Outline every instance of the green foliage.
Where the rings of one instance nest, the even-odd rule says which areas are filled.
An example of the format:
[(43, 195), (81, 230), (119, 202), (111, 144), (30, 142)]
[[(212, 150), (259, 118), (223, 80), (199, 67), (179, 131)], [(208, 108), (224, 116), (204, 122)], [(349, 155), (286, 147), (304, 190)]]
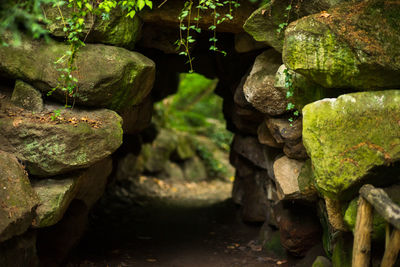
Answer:
[[(190, 74), (181, 74), (181, 80), (178, 91), (175, 95), (171, 96), (156, 104), (156, 108), (155, 121), (163, 127), (175, 129), (175, 130), (187, 132), (193, 135), (202, 135), (207, 137), (222, 150), (229, 151), (229, 146), (232, 140), (232, 133), (226, 130), (223, 115), (221, 114), (222, 106), (222, 99), (213, 93), (218, 80), (210, 80), (199, 74), (194, 73)], [(195, 145), (199, 155), (205, 163), (209, 172), (216, 176), (218, 172), (222, 177), (227, 171), (219, 161), (213, 157), (213, 153), (197, 142)]]
[[(38, 38), (42, 36), (47, 36), (47, 31), (42, 26), (47, 22), (42, 12), (41, 5), (57, 2), (56, 0), (32, 0), (20, 1), (2, 0), (0, 3), (0, 37), (6, 32), (11, 32), (13, 35), (12, 45), (20, 45), (21, 41), (21, 37), (20, 32), (23, 31), (34, 38)], [(1, 45), (8, 45), (11, 43), (6, 43), (0, 38)]]
[[(103, 2), (84, 0), (70, 0), (66, 1), (60, 1), (54, 2), (53, 6), (57, 8), (60, 14), (58, 18), (64, 25), (63, 30), (65, 33), (66, 41), (70, 46), (69, 51), (55, 62), (56, 67), (60, 74), (57, 86), (47, 93), (50, 95), (57, 90), (61, 90), (65, 95), (65, 108), (71, 107), (75, 104), (69, 105), (68, 100), (70, 98), (75, 99), (79, 92), (77, 75), (79, 71), (75, 61), (79, 49), (85, 46), (84, 41), (86, 37), (84, 34), (85, 26), (85, 19), (88, 14), (95, 15), (100, 15), (103, 20), (109, 19), (109, 15), (112, 10), (118, 6), (119, 6), (126, 12), (126, 16), (132, 18), (135, 16), (136, 12), (141, 10), (146, 6), (152, 9), (152, 1), (148, 0), (129, 0), (125, 1), (107, 0), (101, 1)], [(70, 17), (64, 18), (60, 7), (66, 3), (73, 11)], [(52, 116), (57, 117), (57, 113), (55, 111)]]
[[(178, 18), (180, 23), (179, 25), (180, 37), (176, 42), (177, 50), (182, 50), (179, 54), (187, 57), (190, 68), (190, 72), (193, 72), (193, 66), (192, 62), (194, 58), (192, 58), (190, 53), (191, 45), (197, 41), (192, 33), (198, 34), (201, 33), (201, 28), (198, 26), (204, 12), (210, 12), (213, 17), (213, 24), (207, 28), (214, 34), (209, 39), (210, 43), (210, 51), (219, 52), (226, 56), (226, 52), (217, 47), (217, 41), (218, 41), (216, 33), (217, 26), (227, 20), (233, 20), (233, 8), (238, 8), (240, 5), (238, 1), (207, 0), (198, 0), (196, 5), (193, 0), (185, 1), (184, 6)], [(228, 12), (224, 14), (219, 13), (219, 10), (224, 7), (228, 7)]]
[[(286, 69), (284, 70), (285, 78), (285, 86), (287, 89), (286, 98), (290, 99), (291, 98), (294, 96), (294, 90), (293, 79), (293, 75), (288, 71), (290, 70)], [(287, 105), (286, 110), (290, 111), (293, 110), (293, 115), (297, 117), (299, 116), (299, 112), (298, 110), (294, 110), (295, 106), (290, 100)], [(288, 119), (290, 123), (291, 122), (290, 126), (293, 126), (292, 123), (294, 120), (293, 116)]]
[(219, 161), (215, 158), (213, 154), (207, 147), (203, 145), (198, 142), (195, 142), (196, 151), (204, 163), (207, 170), (208, 175), (209, 175), (214, 178), (226, 178), (228, 171), (226, 167)]
[(288, 25), (290, 17), (290, 16), (292, 9), (292, 1), (291, 4), (289, 4), (286, 8), (287, 13), (284, 16), (286, 17), (286, 21), (283, 22), (278, 25), (277, 33), (279, 34), (283, 33), (285, 29)]

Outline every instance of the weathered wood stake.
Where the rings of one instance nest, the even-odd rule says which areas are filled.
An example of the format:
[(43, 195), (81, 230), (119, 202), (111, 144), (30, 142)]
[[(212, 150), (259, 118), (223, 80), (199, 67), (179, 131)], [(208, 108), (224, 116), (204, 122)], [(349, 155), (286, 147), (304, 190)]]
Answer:
[(395, 227), (400, 230), (400, 207), (392, 201), (384, 190), (379, 188), (376, 188), (371, 185), (367, 184), (362, 186), (360, 190), (360, 195), (366, 199), (376, 210), (385, 220)]
[(358, 206), (354, 238), (353, 248), (352, 267), (368, 267), (370, 262), (371, 240), (371, 234), (373, 225), (372, 206), (362, 197), (359, 198)]
[(385, 252), (381, 263), (381, 267), (391, 267), (395, 264), (398, 254), (400, 250), (400, 230), (399, 230), (395, 228), (392, 232), (388, 245), (385, 250)]

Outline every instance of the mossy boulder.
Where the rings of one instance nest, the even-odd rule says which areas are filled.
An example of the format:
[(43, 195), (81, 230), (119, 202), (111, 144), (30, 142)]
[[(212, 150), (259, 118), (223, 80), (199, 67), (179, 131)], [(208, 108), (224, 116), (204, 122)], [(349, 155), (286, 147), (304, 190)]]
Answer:
[(122, 133), (121, 120), (120, 116), (113, 111), (105, 109), (101, 109), (88, 111), (75, 108), (72, 110), (64, 110), (58, 118), (52, 119), (52, 111), (60, 106), (52, 106), (45, 112), (38, 114), (33, 114), (30, 112), (18, 109), (2, 100), (0, 107), (0, 148), (6, 151), (14, 153), (18, 158), (24, 162), (29, 173), (33, 175), (47, 177), (68, 172), (74, 170), (88, 167), (112, 154), (122, 143)]
[(13, 91), (11, 99), (12, 103), (18, 106), (27, 110), (31, 110), (33, 112), (39, 112), (43, 110), (44, 106), (42, 97), (41, 93), (30, 85), (20, 80), (17, 80)]
[(281, 0), (279, 1), (273, 0), (254, 11), (246, 21), (243, 27), (247, 33), (249, 33), (256, 41), (263, 42), (271, 46), (278, 51), (282, 52), (284, 37), (284, 23), (289, 23), (301, 17), (325, 10), (338, 3), (343, 2), (343, 0), (320, 0), (304, 1), (295, 6), (290, 0)]
[(342, 4), (325, 12), (302, 18), (290, 24), (285, 32), (285, 43), (283, 51), (283, 61), (288, 68), (303, 75), (321, 85), (328, 88), (340, 88), (370, 90), (375, 90), (379, 88), (400, 88), (400, 53), (398, 46), (400, 39), (400, 6), (397, 2), (383, 1), (361, 1), (357, 3)]
[[(141, 103), (149, 93), (153, 84), (155, 72), (155, 63), (139, 53), (129, 51), (123, 48), (98, 44), (88, 44), (79, 50), (76, 59), (77, 72), (72, 73), (78, 80), (79, 94), (68, 101), (70, 105), (74, 100), (76, 104), (93, 107), (105, 107), (115, 110), (119, 110)], [(55, 42), (48, 43), (23, 39), (22, 46), (0, 46), (0, 74), (6, 77), (23, 80), (41, 91), (45, 94), (58, 86), (61, 73), (57, 69), (63, 67), (67, 63), (54, 64), (60, 57), (65, 56), (69, 49), (68, 45)], [(64, 91), (57, 89), (51, 96), (64, 105), (67, 99)]]
[[(141, 20), (138, 15), (133, 18), (127, 17), (125, 13), (118, 6), (110, 12), (108, 19), (104, 19), (99, 15), (88, 14), (85, 18), (85, 27), (82, 32), (82, 35), (86, 36), (86, 42), (93, 43), (101, 43), (124, 47), (129, 49), (133, 49), (135, 44), (139, 37), (142, 24)], [(47, 25), (47, 28), (53, 36), (65, 38), (67, 35), (63, 30), (64, 26), (63, 21), (67, 20), (72, 17), (73, 9), (68, 7), (67, 5), (64, 5), (59, 8), (51, 5), (43, 6), (43, 12), (46, 18), (50, 21)], [(63, 20), (57, 18), (62, 16)]]
[(29, 181), (28, 176), (22, 165), (20, 165), (16, 157), (13, 155), (0, 150), (0, 232), (0, 243), (16, 235), (19, 235), (26, 231), (31, 224), (34, 217), (34, 211), (39, 202), (38, 197), (32, 188)]
[(324, 98), (336, 97), (345, 92), (344, 90), (325, 88), (302, 75), (293, 71), (288, 69), (283, 63), (279, 68), (276, 74), (275, 78), (275, 82), (274, 86), (282, 91), (285, 95), (288, 90), (288, 86), (286, 80), (287, 75), (285, 73), (286, 69), (291, 78), (291, 80), (293, 91), (293, 97), (289, 98), (289, 101), (294, 104), (297, 110), (301, 111), (305, 105)]
[(61, 219), (75, 195), (76, 191), (76, 179), (70, 178), (65, 179), (47, 179), (35, 181), (33, 183), (33, 187), (35, 191), (38, 195), (40, 199), (40, 204), (36, 211), (36, 217), (34, 223), (34, 227), (47, 227), (56, 224)]
[(159, 172), (163, 170), (166, 163), (170, 158), (171, 154), (177, 149), (178, 139), (175, 133), (169, 130), (163, 129), (158, 133), (156, 138), (152, 144), (144, 144), (142, 147), (141, 155), (143, 158), (145, 163), (144, 168), (147, 172), (154, 173)]
[(335, 99), (325, 99), (306, 105), (303, 110), (303, 141), (312, 162), (316, 186), (321, 193), (332, 199), (345, 199), (349, 200), (354, 197), (362, 183), (369, 182), (375, 184), (383, 184), (400, 179), (397, 162), (400, 158), (399, 120), (400, 116), (400, 90), (389, 90), (387, 91), (363, 92), (343, 95)]
[(33, 224), (35, 228), (49, 227), (59, 222), (68, 208), (71, 202), (75, 199), (83, 201), (88, 208), (92, 207), (104, 192), (108, 176), (110, 175), (112, 168), (112, 161), (110, 157), (108, 157), (85, 170), (71, 173), (66, 175), (53, 177), (50, 179), (35, 180), (32, 182), (34, 191), (36, 192), (40, 199), (40, 203), (36, 211), (36, 217)]

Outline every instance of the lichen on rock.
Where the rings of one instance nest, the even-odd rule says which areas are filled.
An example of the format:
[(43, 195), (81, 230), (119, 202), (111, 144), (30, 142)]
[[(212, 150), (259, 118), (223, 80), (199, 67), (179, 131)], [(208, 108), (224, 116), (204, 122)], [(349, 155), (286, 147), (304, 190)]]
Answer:
[[(384, 184), (399, 178), (396, 163), (400, 158), (399, 122), (400, 118), (400, 90), (395, 90), (354, 93), (340, 96), (336, 99), (325, 99), (306, 105), (303, 110), (303, 142), (312, 161), (316, 186), (322, 193), (332, 198), (352, 198), (361, 184), (367, 180), (370, 182)], [(396, 167), (385, 167), (392, 164)]]

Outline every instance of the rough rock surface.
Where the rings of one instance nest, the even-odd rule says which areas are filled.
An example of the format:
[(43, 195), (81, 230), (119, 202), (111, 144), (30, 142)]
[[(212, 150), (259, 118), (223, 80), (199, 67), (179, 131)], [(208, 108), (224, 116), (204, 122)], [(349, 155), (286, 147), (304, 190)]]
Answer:
[[(101, 43), (124, 47), (131, 49), (133, 49), (136, 42), (139, 37), (142, 24), (141, 20), (137, 15), (133, 18), (127, 17), (125, 13), (119, 8), (113, 8), (108, 19), (103, 19), (99, 16), (87, 15), (85, 18), (85, 27), (81, 33), (86, 36), (85, 41), (91, 43)], [(50, 22), (47, 27), (51, 34), (57, 37), (66, 37), (66, 34), (63, 30), (64, 26), (63, 21), (56, 18), (61, 16), (60, 11), (61, 11), (64, 21), (72, 17), (72, 8), (68, 8), (66, 3), (58, 9), (57, 7), (52, 7), (51, 5), (43, 6), (43, 12), (45, 16)]]
[(244, 137), (239, 135), (235, 135), (233, 142), (232, 149), (240, 155), (252, 162), (255, 165), (259, 167), (267, 170), (269, 177), (274, 178), (273, 169), (273, 164), (275, 160), (282, 152), (278, 149), (272, 148), (262, 145), (258, 142), (257, 138), (249, 136)]
[(285, 44), (283, 52), (283, 59), (286, 66), (291, 69), (306, 76), (321, 85), (328, 88), (352, 88), (373, 90), (377, 88), (395, 88), (400, 86), (400, 53), (397, 46), (400, 41), (400, 7), (399, 2), (383, 1), (363, 1), (356, 3), (342, 4), (325, 12), (306, 17), (298, 20), (289, 25), (285, 32)]
[(284, 156), (274, 161), (274, 167), (275, 181), (278, 191), (278, 195), (280, 199), (299, 199), (304, 198), (301, 193), (298, 183), (298, 177), (300, 173), (301, 169), (305, 162), (301, 162)]
[(370, 182), (387, 183), (394, 179), (398, 178), (397, 164), (390, 168), (384, 168), (389, 164), (398, 160), (400, 156), (399, 135), (398, 127), (400, 114), (400, 91), (394, 90), (387, 91), (366, 92), (343, 95), (336, 99), (327, 99), (315, 102), (306, 106), (303, 110), (303, 142), (311, 158), (315, 176), (315, 182), (319, 190), (324, 194), (336, 199), (344, 197), (348, 199), (355, 195), (360, 182), (370, 178)]
[[(251, 14), (246, 21), (243, 27), (247, 33), (253, 36), (256, 41), (263, 42), (271, 46), (278, 51), (282, 52), (284, 36), (283, 31), (278, 32), (280, 28), (279, 25), (283, 23), (287, 23), (304, 16), (326, 10), (330, 7), (338, 3), (343, 2), (343, 0), (315, 0), (298, 2), (295, 6), (291, 0), (282, 0), (280, 1), (272, 1), (262, 6)], [(290, 10), (287, 9), (289, 5), (292, 6)]]
[[(75, 103), (80, 105), (110, 108), (116, 110), (138, 104), (149, 94), (153, 84), (155, 72), (155, 65), (153, 61), (136, 52), (129, 51), (123, 48), (98, 44), (88, 44), (79, 50), (76, 60), (79, 74), (77, 72), (79, 93), (74, 99)], [(21, 46), (0, 46), (0, 73), (12, 78), (23, 80), (45, 93), (50, 91), (58, 86), (60, 74), (53, 64), (69, 50), (69, 45), (53, 42), (47, 43), (24, 39)], [(57, 99), (65, 105), (65, 95), (63, 91), (57, 89), (51, 96)]]
[(42, 97), (41, 93), (34, 88), (30, 85), (20, 80), (17, 80), (15, 84), (14, 90), (11, 98), (11, 102), (17, 106), (34, 112), (39, 112), (43, 110), (44, 106)]
[(16, 235), (19, 235), (26, 231), (31, 224), (34, 217), (34, 211), (39, 202), (38, 196), (36, 195), (31, 186), (26, 172), (23, 167), (19, 163), (16, 157), (10, 154), (0, 150), (0, 232), (0, 242), (7, 240)]
[(40, 203), (36, 211), (36, 216), (35, 220), (33, 224), (36, 227), (47, 227), (55, 224), (61, 219), (75, 195), (76, 191), (76, 179), (70, 178), (65, 179), (47, 179), (35, 181), (33, 183), (33, 188), (35, 192), (36, 192), (40, 199)]
[(280, 233), (282, 245), (292, 254), (298, 256), (304, 256), (308, 249), (309, 249), (319, 242), (321, 235), (321, 228), (318, 220), (309, 207), (306, 207), (294, 205), (289, 207), (284, 207), (278, 204), (275, 208), (275, 215), (278, 225)]
[(10, 105), (3, 101), (0, 110), (0, 147), (4, 150), (16, 154), (19, 159), (25, 162), (27, 169), (31, 174), (41, 176), (51, 176), (82, 168), (87, 167), (105, 158), (115, 151), (122, 144), (122, 136), (121, 119), (114, 111), (103, 109), (89, 111), (76, 109), (63, 111), (58, 119), (52, 120), (50, 111), (34, 115)]
[(243, 87), (243, 91), (246, 99), (255, 108), (261, 112), (273, 116), (280, 115), (286, 112), (287, 102), (285, 93), (274, 87), (276, 73), (281, 64), (281, 55), (272, 49), (270, 49), (258, 56), (255, 61), (251, 71)]
[(107, 178), (110, 174), (112, 169), (112, 161), (110, 157), (105, 159), (83, 171), (65, 176), (61, 177), (54, 177), (54, 179), (47, 179), (35, 180), (33, 183), (33, 188), (40, 198), (40, 203), (36, 211), (36, 217), (34, 221), (33, 226), (37, 228), (47, 227), (55, 224), (61, 220), (65, 212), (73, 200), (76, 199), (82, 200), (86, 205), (89, 208), (98, 200), (103, 193), (107, 182)]
[(150, 125), (153, 111), (153, 102), (151, 98), (147, 97), (143, 102), (137, 105), (131, 106), (124, 109), (118, 112), (121, 116), (123, 120), (122, 126), (124, 134), (134, 134), (138, 133), (142, 131)]
[[(336, 97), (345, 92), (345, 90), (333, 89), (329, 88), (325, 88), (302, 75), (291, 70), (288, 70), (288, 72), (291, 76), (291, 80), (293, 91), (293, 96), (289, 98), (289, 101), (294, 104), (296, 109), (301, 112), (301, 111), (305, 105), (321, 99), (326, 98)], [(276, 73), (274, 86), (282, 91), (286, 93), (288, 89), (286, 82), (287, 74), (286, 76), (285, 72), (287, 68), (283, 63)]]
[(271, 133), (267, 126), (267, 124), (264, 120), (259, 126), (257, 130), (257, 133), (258, 141), (262, 144), (272, 147), (278, 148), (282, 148), (283, 144), (282, 143), (278, 143)]
[(298, 139), (302, 137), (302, 121), (301, 116), (291, 123), (288, 119), (289, 118), (270, 118), (266, 120), (266, 123), (269, 130), (272, 135), (278, 143), (282, 143), (299, 140)]

